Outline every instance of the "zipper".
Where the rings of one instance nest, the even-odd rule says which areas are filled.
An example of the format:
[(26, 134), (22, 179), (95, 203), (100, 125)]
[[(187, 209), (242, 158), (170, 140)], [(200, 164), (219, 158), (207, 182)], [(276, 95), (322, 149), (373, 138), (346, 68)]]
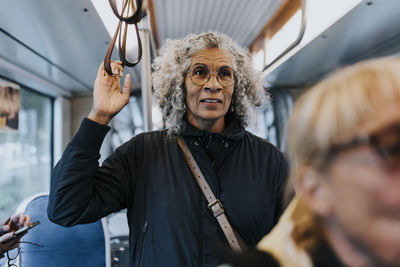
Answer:
[(139, 267), (141, 267), (143, 262), (145, 247), (146, 240), (148, 227), (148, 221), (145, 221), (145, 223), (142, 229), (144, 237), (143, 236), (142, 248), (140, 260)]

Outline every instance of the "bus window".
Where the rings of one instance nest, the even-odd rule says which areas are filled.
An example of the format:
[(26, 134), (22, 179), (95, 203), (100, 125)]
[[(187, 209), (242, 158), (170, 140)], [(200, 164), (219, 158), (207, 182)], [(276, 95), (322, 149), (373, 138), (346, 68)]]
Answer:
[[(43, 95), (21, 86), (19, 90), (20, 92), (20, 107), (18, 115), (18, 130), (13, 130), (5, 127), (0, 128), (0, 186), (1, 190), (0, 207), (0, 219), (4, 219), (14, 213), (19, 203), (27, 197), (42, 191), (48, 191), (52, 164), (52, 98)], [(0, 87), (11, 83), (0, 80)]]

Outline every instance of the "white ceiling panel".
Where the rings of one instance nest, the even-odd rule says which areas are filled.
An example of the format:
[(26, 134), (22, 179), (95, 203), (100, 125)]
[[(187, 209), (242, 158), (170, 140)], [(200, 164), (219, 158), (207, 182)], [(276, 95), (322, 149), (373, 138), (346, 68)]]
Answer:
[(249, 46), (267, 23), (272, 17), (284, 0), (153, 0), (154, 10), (159, 38), (162, 45), (166, 39), (174, 39), (181, 38), (191, 33), (199, 33), (209, 31), (216, 31), (224, 33), (228, 35), (235, 40), (242, 46)]

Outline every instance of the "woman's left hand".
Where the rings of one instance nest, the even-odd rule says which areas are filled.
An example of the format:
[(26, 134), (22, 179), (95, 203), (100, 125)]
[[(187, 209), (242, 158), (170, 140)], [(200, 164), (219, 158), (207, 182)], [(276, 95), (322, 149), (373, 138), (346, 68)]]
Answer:
[(9, 228), (9, 231), (15, 231), (31, 223), (30, 216), (23, 213), (21, 213), (13, 215), (6, 221), (5, 225), (7, 226), (8, 224)]
[(13, 249), (17, 247), (20, 240), (20, 238), (18, 239), (13, 239), (13, 236), (14, 232), (23, 227), (31, 223), (30, 216), (23, 213), (19, 213), (19, 214), (12, 215), (1, 228), (0, 233), (0, 249), (3, 251), (7, 251)]

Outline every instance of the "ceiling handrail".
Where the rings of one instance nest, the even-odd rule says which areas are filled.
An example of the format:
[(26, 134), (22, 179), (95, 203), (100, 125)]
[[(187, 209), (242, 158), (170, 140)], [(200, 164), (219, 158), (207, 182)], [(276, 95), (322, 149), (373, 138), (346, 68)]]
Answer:
[(295, 41), (291, 44), (281, 53), (273, 60), (263, 68), (263, 72), (265, 71), (276, 62), (289, 52), (299, 44), (302, 40), (303, 39), (306, 28), (307, 21), (306, 20), (306, 0), (302, 0), (301, 3), (302, 16), (301, 17), (301, 24), (299, 33)]
[[(114, 14), (116, 15), (119, 20), (124, 22), (128, 24), (134, 24), (139, 22), (144, 16), (146, 12), (145, 9), (145, 5), (143, 4), (143, 0), (135, 0), (136, 6), (136, 10), (132, 16), (126, 17), (123, 16), (123, 12), (121, 12), (121, 16), (118, 12), (117, 3), (116, 5), (116, 0), (109, 0), (109, 2)], [(133, 0), (124, 0), (123, 2), (123, 6), (125, 6), (129, 3), (130, 8), (135, 9), (135, 7), (133, 4)]]
[[(111, 67), (111, 57), (118, 35), (119, 37), (118, 47), (119, 49), (119, 56), (123, 66), (133, 67), (139, 63), (141, 59), (142, 55), (142, 46), (139, 32), (137, 24), (146, 14), (146, 9), (143, 0), (135, 0), (136, 4), (136, 9), (134, 4), (134, 0), (123, 0), (121, 14), (118, 13), (118, 9), (117, 7), (116, 0), (109, 0), (109, 2), (114, 14), (116, 15), (119, 20), (117, 27), (111, 42), (104, 59), (104, 67), (106, 71), (109, 75), (113, 75)], [(131, 62), (126, 59), (126, 41), (128, 24), (134, 24), (135, 28), (138, 45), (138, 55), (135, 61)], [(133, 14), (129, 16), (129, 10), (135, 10)], [(122, 28), (124, 22), (125, 26), (123, 36), (122, 35)], [(126, 9), (126, 17), (124, 15)]]

